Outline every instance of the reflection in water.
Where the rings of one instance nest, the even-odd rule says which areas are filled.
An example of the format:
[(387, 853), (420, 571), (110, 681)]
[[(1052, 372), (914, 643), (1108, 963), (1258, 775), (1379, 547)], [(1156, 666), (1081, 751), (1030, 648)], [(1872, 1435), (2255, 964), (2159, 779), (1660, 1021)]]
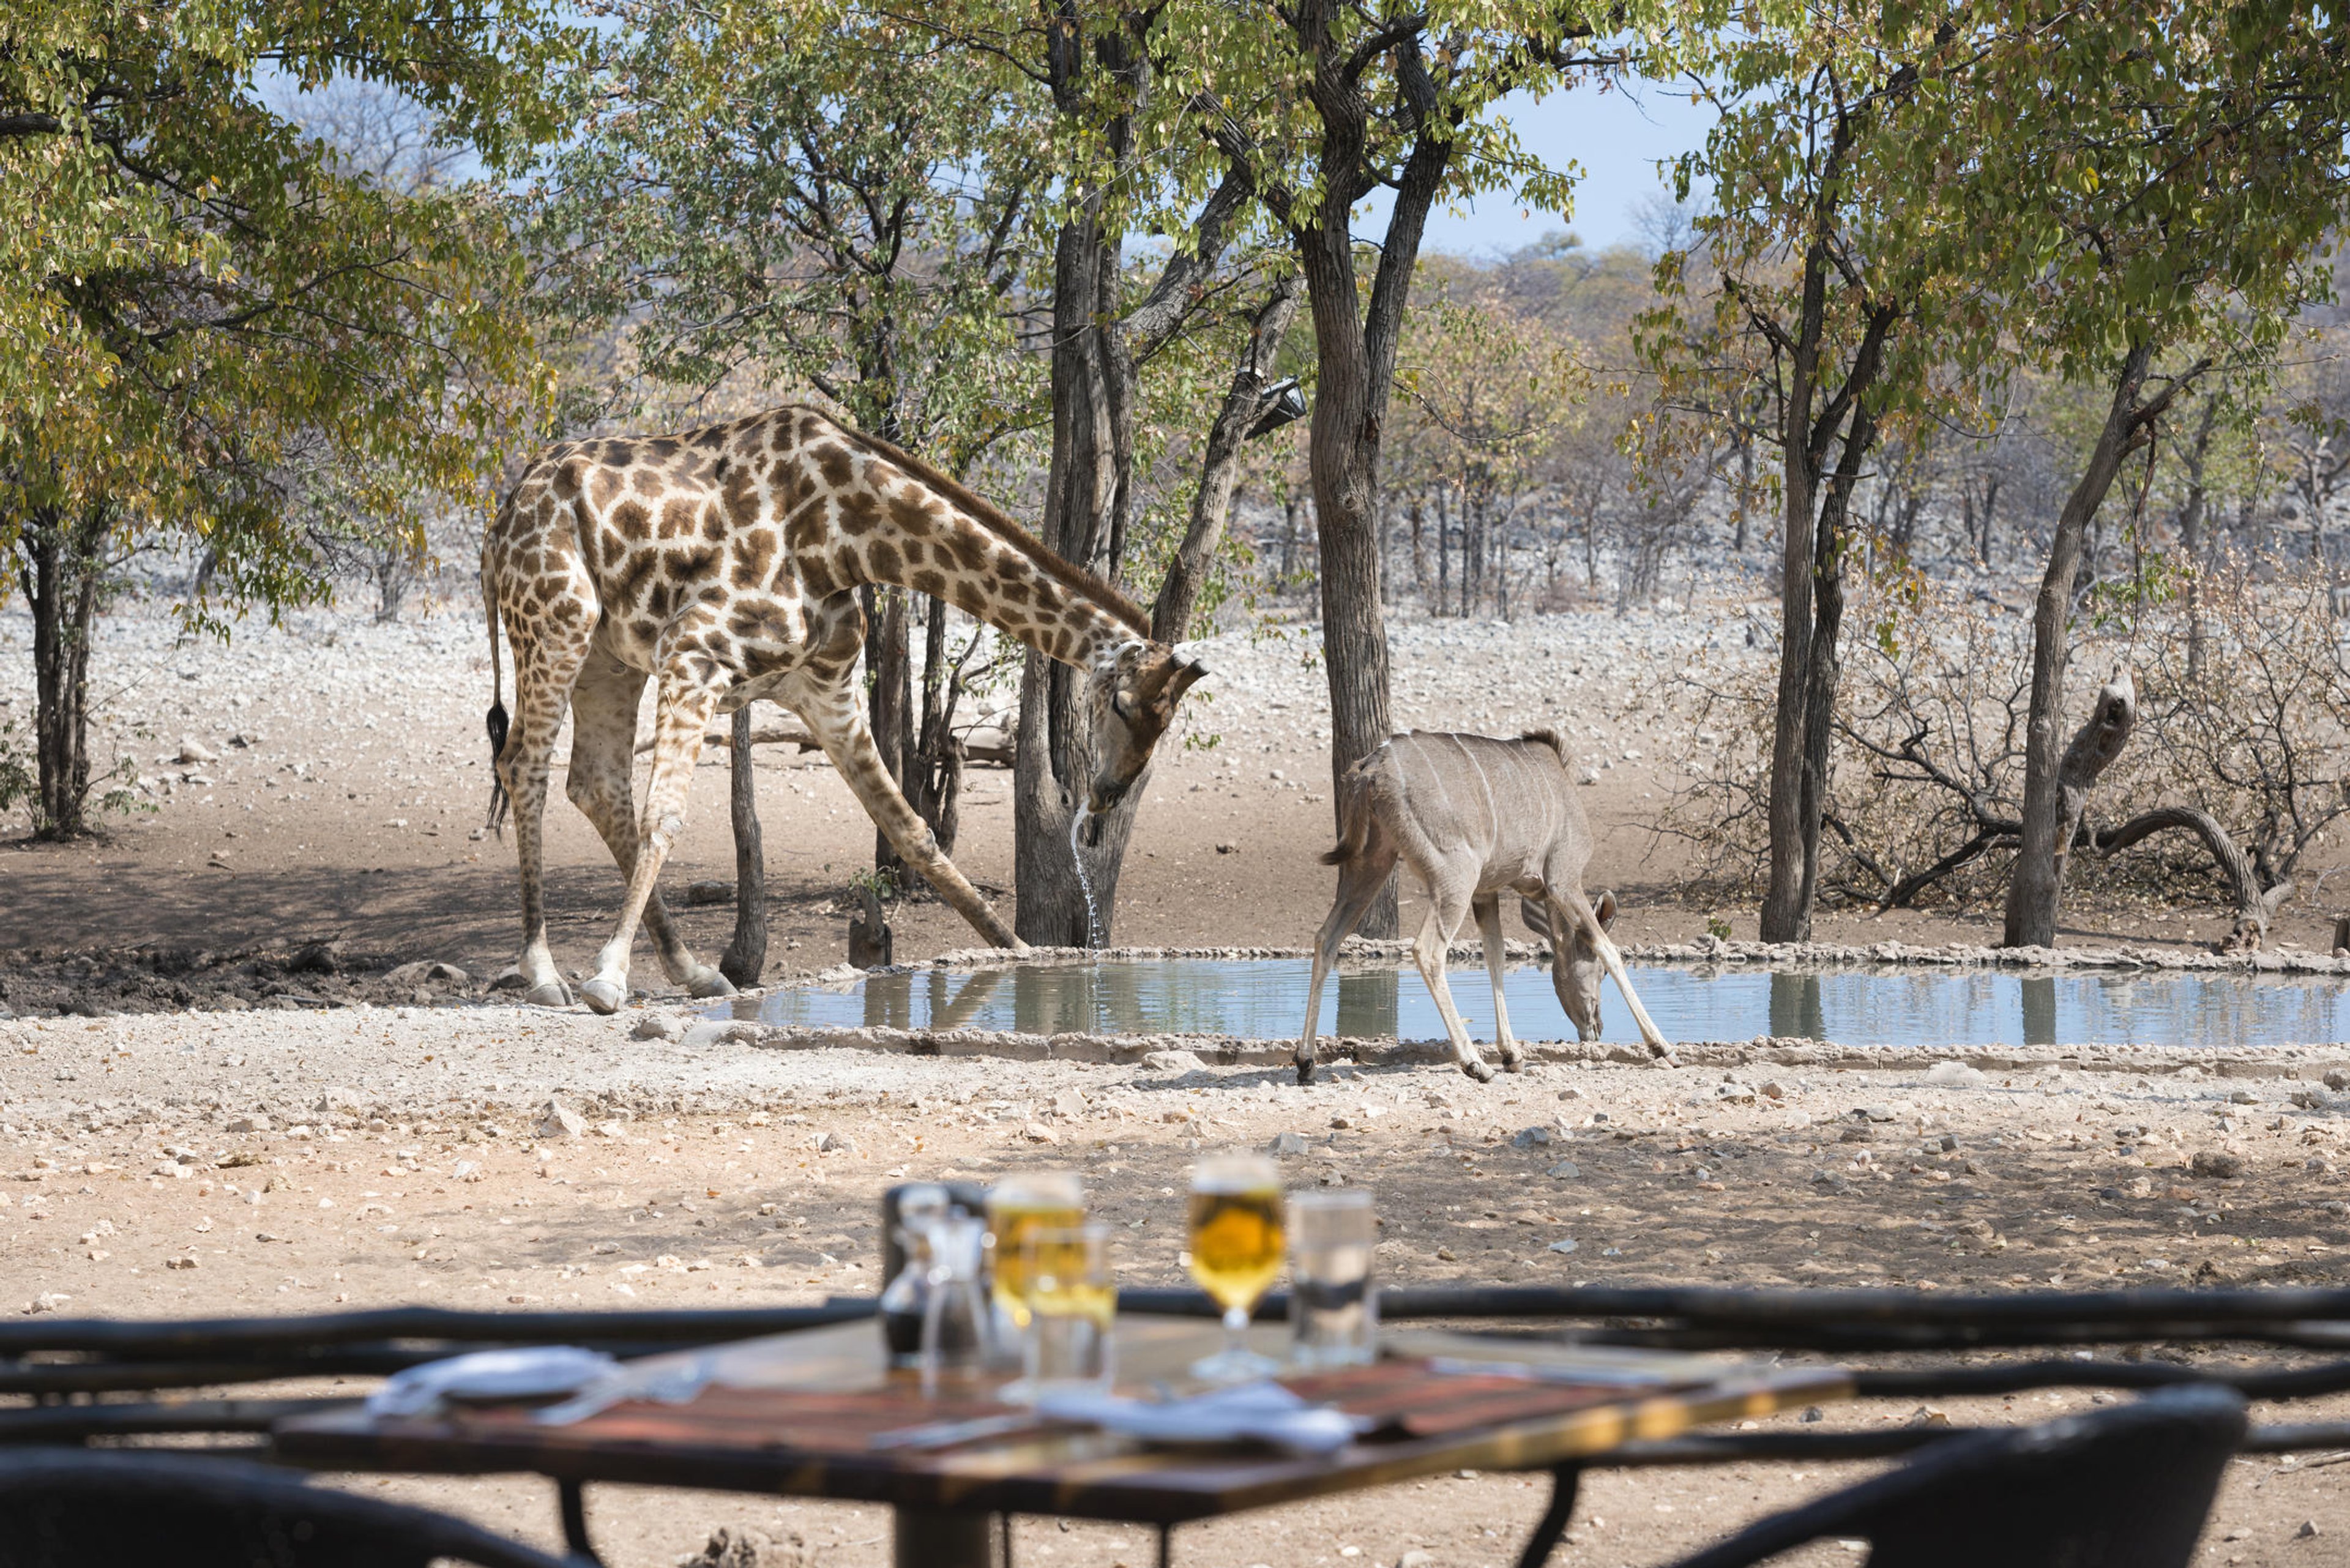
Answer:
[(1821, 977), (1815, 973), (1771, 973), (1769, 1002), (1770, 1017), (1769, 1033), (1773, 1036), (1817, 1040), (1826, 1038), (1822, 1007)]
[(2057, 1044), (2058, 1012), (2056, 982), (2052, 976), (2020, 977), (2019, 983), (2023, 1043), (2032, 1045)]
[[(1852, 969), (1809, 973), (1634, 964), (1635, 985), (1666, 1035), (1676, 1040), (1739, 1040), (1764, 1033), (1856, 1045), (2132, 1043), (2218, 1046), (2350, 1041), (2350, 985), (2276, 976), (2200, 976), (2158, 973), (2027, 975), (1975, 971)], [(1257, 1039), (1294, 1039), (1299, 1030), (1309, 967), (1305, 960), (1171, 960), (960, 971), (925, 971), (868, 979), (852, 987), (782, 992), (723, 1006), (712, 1015), (833, 1027), (971, 1028), (1037, 1033), (1201, 1033)], [(1423, 984), (1396, 969), (1366, 967), (1341, 973), (1323, 996), (1323, 1034), (1437, 1040), (1443, 1027)], [(1544, 968), (1524, 965), (1506, 971), (1505, 992), (1514, 1033), (1525, 1040), (1573, 1039)], [(1492, 1038), (1491, 990), (1480, 967), (1454, 971), (1453, 997), (1478, 1040)], [(1639, 1037), (1613, 984), (1603, 987), (1604, 1039), (1629, 1044)]]

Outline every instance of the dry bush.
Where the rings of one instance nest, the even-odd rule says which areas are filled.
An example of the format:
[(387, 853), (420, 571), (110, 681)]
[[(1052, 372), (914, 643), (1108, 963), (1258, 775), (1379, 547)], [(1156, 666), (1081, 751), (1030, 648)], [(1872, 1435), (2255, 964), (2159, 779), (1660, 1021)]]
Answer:
[[(2268, 918), (2350, 806), (2350, 667), (2327, 576), (2305, 563), (2265, 559), (2220, 561), (2183, 593), (2105, 613), (2077, 634), (2069, 671), (2068, 735), (2110, 670), (2131, 669), (2139, 688), (2137, 731), (2100, 783), (2072, 854), (2068, 893), (2105, 902), (2206, 900), (2216, 891), (2238, 914), (2240, 945), (2257, 945)], [(1982, 596), (1915, 582), (1867, 589), (1850, 617), (1826, 813), (1821, 896), (1824, 906), (1967, 908), (2003, 897), (2021, 815), (2031, 649), (2029, 616)], [(1766, 795), (1776, 659), (1765, 656), (1684, 672), (1677, 701), (1690, 715), (1678, 792), (1661, 826), (1696, 844), (1711, 891), (1755, 897), (1767, 871)]]

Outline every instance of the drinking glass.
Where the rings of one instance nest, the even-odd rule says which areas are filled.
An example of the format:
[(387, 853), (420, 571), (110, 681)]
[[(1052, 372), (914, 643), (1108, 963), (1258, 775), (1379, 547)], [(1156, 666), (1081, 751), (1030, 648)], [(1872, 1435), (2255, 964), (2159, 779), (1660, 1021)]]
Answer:
[(1194, 1167), (1191, 1184), (1190, 1269), (1194, 1279), (1223, 1309), (1225, 1348), (1192, 1366), (1193, 1376), (1213, 1382), (1243, 1381), (1278, 1371), (1279, 1364), (1245, 1347), (1244, 1335), (1253, 1305), (1281, 1272), (1284, 1249), (1284, 1194), (1277, 1167), (1259, 1154), (1233, 1152), (1203, 1157)]
[(1374, 1359), (1378, 1302), (1372, 1276), (1377, 1223), (1369, 1189), (1340, 1188), (1292, 1192), (1288, 1210), (1292, 1267), (1291, 1307), (1294, 1361), (1307, 1367), (1367, 1364)]
[(1116, 1311), (1116, 1293), (1111, 1266), (1111, 1227), (1099, 1221), (1076, 1226), (1035, 1226), (1026, 1231), (1024, 1269), (1030, 1322), (1025, 1342), (1025, 1386), (1032, 1397), (1055, 1387), (1107, 1386), (1111, 1376), (1110, 1335)]
[(1025, 1237), (1036, 1228), (1070, 1228), (1083, 1225), (1086, 1216), (1081, 1178), (1073, 1171), (1045, 1170), (1015, 1174), (996, 1184), (989, 1192), (986, 1208), (993, 1264), (993, 1295), (998, 1310), (1017, 1329), (1025, 1330), (1028, 1323)]
[(933, 1220), (927, 1229), (929, 1257), (919, 1360), (924, 1396), (936, 1396), (942, 1377), (971, 1376), (984, 1365), (989, 1356), (991, 1323), (979, 1277), (984, 1233), (979, 1221), (967, 1216), (945, 1215)]

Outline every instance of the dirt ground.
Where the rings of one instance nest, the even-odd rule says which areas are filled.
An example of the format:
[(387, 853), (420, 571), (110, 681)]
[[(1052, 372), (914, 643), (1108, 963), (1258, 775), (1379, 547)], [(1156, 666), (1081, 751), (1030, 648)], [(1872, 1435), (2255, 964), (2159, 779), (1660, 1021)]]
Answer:
[[(2199, 1282), (2344, 1283), (2350, 1230), (2334, 1164), (2345, 1112), (2315, 1085), (2350, 1049), (2280, 1056), (2298, 1078), (2027, 1071), (1932, 1083), (1918, 1071), (1544, 1065), (1482, 1087), (1440, 1066), (1341, 1068), (1307, 1091), (1269, 1067), (1150, 1069), (635, 1041), (622, 1018), (509, 1008), (485, 989), (515, 946), (511, 844), (472, 836), (487, 800), (480, 624), (463, 609), (389, 628), (323, 615), (191, 650), (148, 610), (110, 624), (99, 655), (112, 742), (134, 756), (149, 811), (97, 845), (0, 848), (0, 1310), (146, 1316), (432, 1303), (455, 1306), (778, 1304), (877, 1288), (876, 1198), (894, 1179), (1066, 1163), (1084, 1169), (1097, 1211), (1123, 1225), (1122, 1281), (1177, 1284), (1185, 1168), (1199, 1149), (1302, 1135), (1292, 1179), (1374, 1184), (1385, 1222), (1379, 1268), (1388, 1281), (1906, 1284), (1942, 1289)], [(1208, 649), (1222, 691), (1163, 751), (1127, 869), (1118, 939), (1167, 945), (1302, 944), (1325, 912), (1329, 820), (1319, 675), (1292, 645), (1232, 640)], [(1586, 796), (1602, 840), (1593, 881), (1623, 892), (1628, 940), (1689, 940), (1716, 913), (1750, 937), (1752, 914), (1677, 902), (1679, 849), (1651, 837), (1665, 714), (1620, 701), (1627, 668), (1665, 669), (1718, 635), (1696, 614), (1397, 629), (1399, 722), (1495, 732), (1562, 722), (1603, 769)], [(1505, 1564), (1544, 1496), (1535, 1479), (1454, 1476), (1183, 1531), (1176, 1552), (1185, 1568)], [(846, 876), (868, 855), (870, 827), (820, 763), (770, 750), (759, 759), (776, 968), (816, 969), (845, 956)], [(1594, 1476), (1562, 1564), (1656, 1563), (1859, 1471), (1740, 1467)], [(858, 1568), (888, 1561), (887, 1518), (871, 1509), (612, 1488), (594, 1498), (595, 1528), (616, 1565), (668, 1568), (723, 1524), (801, 1541), (761, 1560)], [(2334, 1456), (2237, 1463), (2203, 1560), (2297, 1566), (2336, 1555), (2350, 1506)], [(549, 811), (556, 950), (567, 968), (588, 966), (619, 893), (608, 856), (559, 794)], [(535, 1482), (359, 1481), (554, 1541), (552, 1493)], [(1022, 1562), (1140, 1566), (1149, 1549), (1138, 1532), (1023, 1520)], [(961, 864), (982, 883), (1009, 882), (1009, 774), (980, 771), (965, 805)], [(721, 767), (707, 765), (668, 886), (731, 876)], [(1822, 922), (1826, 940), (1981, 941), (1983, 923), (1902, 917)], [(2080, 919), (2067, 937), (2208, 942), (2226, 918), (2198, 909), (2148, 928)], [(934, 903), (898, 912), (901, 958), (967, 946), (972, 938)], [(1949, 1406), (1952, 1422), (2036, 1419), (2104, 1397), (2072, 1393)], [(1827, 1408), (1826, 1420), (1866, 1425), (1937, 1418), (1914, 1403)], [(733, 911), (720, 904), (683, 911), (697, 944), (721, 946)], [(19, 680), (23, 620), (0, 617), (0, 671)], [(550, 1096), (585, 1118), (580, 1135), (541, 1127)], [(2196, 1152), (2238, 1155), (2235, 1178), (2193, 1175)], [(2317, 946), (2318, 917), (2288, 909), (2284, 938)], [(2350, 1401), (2319, 1401), (2266, 1419), (2341, 1417)], [(22, 690), (0, 689), (0, 719), (30, 711)], [(637, 981), (662, 989), (641, 944)]]

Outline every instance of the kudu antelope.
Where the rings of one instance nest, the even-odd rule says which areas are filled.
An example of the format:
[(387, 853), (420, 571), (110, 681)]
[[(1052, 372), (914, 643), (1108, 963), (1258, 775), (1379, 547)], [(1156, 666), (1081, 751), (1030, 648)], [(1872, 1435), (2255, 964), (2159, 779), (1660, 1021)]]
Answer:
[(1593, 840), (1557, 735), (1538, 730), (1514, 740), (1467, 734), (1412, 732), (1394, 737), (1346, 773), (1339, 788), (1340, 842), (1322, 860), (1340, 867), (1336, 902), (1317, 935), (1305, 1026), (1295, 1057), (1299, 1083), (1314, 1081), (1319, 995), (1339, 950), (1401, 857), (1423, 883), (1430, 906), (1411, 950), (1464, 1072), (1482, 1082), (1492, 1078), (1450, 996), (1445, 970), (1448, 948), (1466, 916), (1473, 913), (1481, 929), (1495, 1006), (1497, 1050), (1506, 1069), (1516, 1072), (1523, 1062), (1503, 1004), (1504, 950), (1500, 899), (1505, 890), (1519, 894), (1525, 924), (1552, 942), (1554, 981), (1560, 1002), (1584, 1040), (1600, 1033), (1600, 971), (1613, 977), (1652, 1053), (1669, 1058), (1670, 1049), (1629, 984), (1620, 953), (1606, 932), (1617, 909), (1613, 892), (1602, 893), (1596, 909), (1581, 887)]

